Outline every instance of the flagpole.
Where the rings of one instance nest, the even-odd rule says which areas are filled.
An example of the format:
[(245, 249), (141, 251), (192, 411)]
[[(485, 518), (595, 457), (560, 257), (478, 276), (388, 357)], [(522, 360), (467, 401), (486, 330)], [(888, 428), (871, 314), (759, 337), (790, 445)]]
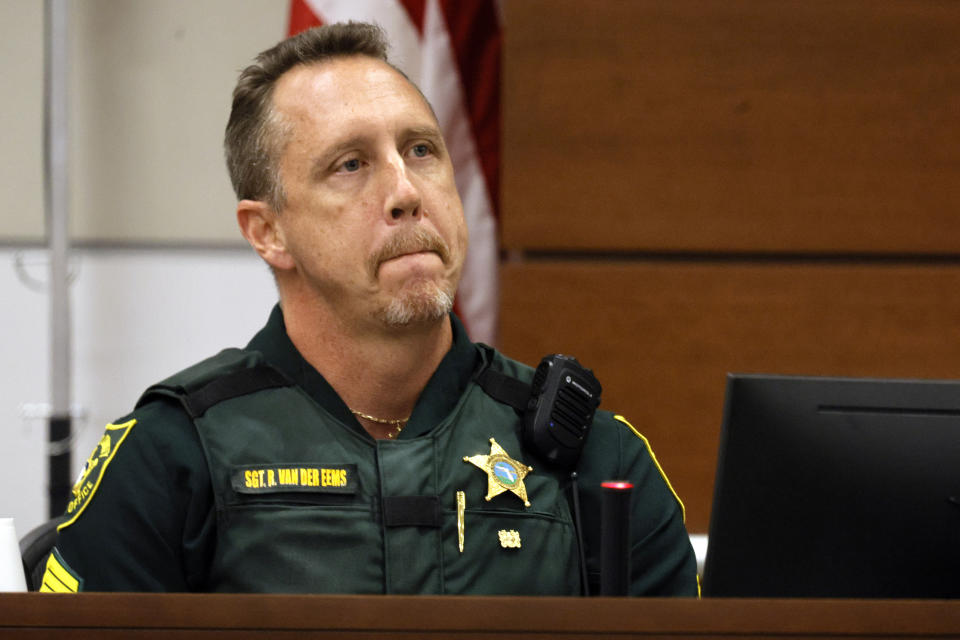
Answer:
[(65, 510), (71, 484), (71, 455), (72, 423), (70, 410), (71, 380), (70, 310), (68, 284), (69, 237), (68, 232), (68, 103), (67, 96), (68, 74), (68, 0), (46, 0), (45, 7), (46, 54), (45, 59), (44, 141), (46, 226), (50, 269), (49, 281), (51, 346), (51, 408), (48, 433), (48, 511), (51, 518), (61, 515)]

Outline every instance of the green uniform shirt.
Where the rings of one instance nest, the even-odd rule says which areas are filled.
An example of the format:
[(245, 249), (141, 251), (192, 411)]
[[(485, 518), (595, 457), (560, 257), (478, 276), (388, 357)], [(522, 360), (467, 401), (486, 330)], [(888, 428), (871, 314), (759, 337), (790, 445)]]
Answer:
[[(350, 446), (322, 448), (304, 458), (282, 448), (240, 469), (209, 461), (210, 431), (201, 443), (202, 418), (195, 424), (176, 399), (149, 394), (133, 413), (108, 428), (77, 487), (44, 583), (50, 590), (367, 592), (372, 593), (577, 593), (579, 574), (562, 476), (554, 473), (523, 448), (509, 418), (513, 409), (483, 413), (500, 416), (493, 425), (484, 417), (459, 418), (465, 405), (490, 402), (471, 381), (481, 357), (453, 315), (454, 345), (428, 383), (397, 442), (372, 440), (327, 382), (299, 354), (287, 337), (280, 307), (245, 349), (292, 380), (292, 388), (327, 418), (324, 431)], [(631, 595), (697, 595), (695, 561), (682, 521), (682, 509), (643, 440), (625, 422), (599, 411), (578, 468), (588, 573), (595, 593), (599, 572), (600, 481), (621, 478), (634, 483)], [(483, 501), (488, 475), (461, 457), (492, 453), (487, 442), (494, 432), (510, 457), (536, 468), (527, 478), (531, 508), (510, 492)], [(418, 496), (435, 490), (443, 513), (436, 528), (416, 526), (385, 528), (380, 520), (384, 496)], [(343, 531), (336, 520), (316, 522), (316, 539), (305, 539), (313, 529), (295, 521), (302, 504), (285, 505), (267, 482), (295, 480), (303, 473), (299, 498), (317, 504), (348, 504), (355, 512)], [(465, 488), (464, 551), (458, 551), (455, 490)], [(247, 456), (274, 443), (237, 443)], [(242, 412), (257, 407), (239, 403)], [(275, 558), (291, 558), (286, 567)]]

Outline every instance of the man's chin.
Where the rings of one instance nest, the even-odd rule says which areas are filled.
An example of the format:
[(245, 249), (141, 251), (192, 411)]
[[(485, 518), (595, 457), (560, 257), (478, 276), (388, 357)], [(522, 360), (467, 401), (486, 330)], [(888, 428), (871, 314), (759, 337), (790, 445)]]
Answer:
[(453, 308), (453, 295), (434, 284), (423, 283), (423, 286), (405, 290), (393, 297), (387, 305), (378, 312), (380, 319), (385, 325), (396, 328), (436, 322), (446, 317)]

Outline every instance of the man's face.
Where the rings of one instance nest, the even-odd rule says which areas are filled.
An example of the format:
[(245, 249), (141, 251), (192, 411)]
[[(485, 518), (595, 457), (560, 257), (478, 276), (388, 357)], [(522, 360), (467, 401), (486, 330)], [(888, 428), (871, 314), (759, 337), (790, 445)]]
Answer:
[(407, 80), (383, 62), (362, 55), (293, 68), (281, 77), (274, 89), (273, 106), (288, 131), (279, 164), (287, 203), (277, 219), (278, 229), (298, 275), (318, 301), (347, 323), (371, 322), (396, 326), (443, 318), (456, 291), (467, 246), (467, 231), (451, 163), (436, 120), (421, 95)]

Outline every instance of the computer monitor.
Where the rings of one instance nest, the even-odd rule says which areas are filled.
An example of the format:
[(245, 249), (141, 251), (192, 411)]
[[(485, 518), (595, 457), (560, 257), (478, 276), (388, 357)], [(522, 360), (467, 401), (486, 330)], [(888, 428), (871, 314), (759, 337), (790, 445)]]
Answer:
[(703, 595), (721, 597), (954, 598), (960, 596), (960, 381), (824, 378), (760, 375), (729, 375), (703, 583)]

